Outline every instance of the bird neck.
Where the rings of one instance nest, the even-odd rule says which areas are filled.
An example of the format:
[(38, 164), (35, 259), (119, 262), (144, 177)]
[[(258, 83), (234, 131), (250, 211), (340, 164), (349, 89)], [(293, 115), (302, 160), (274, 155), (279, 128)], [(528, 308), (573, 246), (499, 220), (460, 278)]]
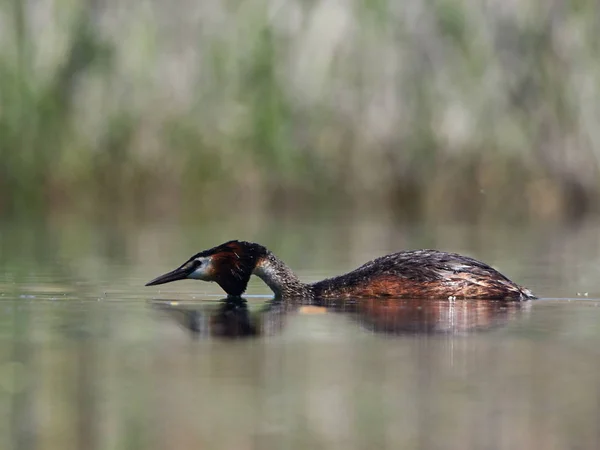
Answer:
[(313, 294), (310, 286), (302, 282), (286, 264), (269, 251), (257, 264), (253, 273), (264, 281), (274, 293), (276, 298), (283, 298), (302, 297), (300, 298), (312, 297)]

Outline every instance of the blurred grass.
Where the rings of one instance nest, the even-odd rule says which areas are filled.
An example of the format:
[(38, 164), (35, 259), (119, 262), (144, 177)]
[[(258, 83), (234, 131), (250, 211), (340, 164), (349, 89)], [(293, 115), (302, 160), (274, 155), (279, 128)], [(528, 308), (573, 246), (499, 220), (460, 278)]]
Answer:
[(181, 210), (207, 211), (215, 208), (302, 209), (334, 205), (391, 209), (405, 215), (508, 218), (574, 216), (598, 209), (600, 41), (596, 3), (590, 0), (572, 2), (521, 0), (516, 2), (455, 0), (356, 0), (352, 2), (279, 0), (177, 2), (71, 0), (27, 2), (15, 0), (0, 5), (0, 210), (9, 213), (66, 208), (136, 210), (170, 213)]

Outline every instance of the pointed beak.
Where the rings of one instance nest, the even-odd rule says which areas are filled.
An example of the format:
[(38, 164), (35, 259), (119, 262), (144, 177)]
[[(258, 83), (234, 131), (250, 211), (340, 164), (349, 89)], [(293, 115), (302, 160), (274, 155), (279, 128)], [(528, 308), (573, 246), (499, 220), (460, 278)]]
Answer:
[(180, 267), (172, 271), (162, 275), (148, 282), (145, 286), (151, 286), (163, 284), (175, 281), (180, 280), (186, 279), (190, 273), (190, 271)]

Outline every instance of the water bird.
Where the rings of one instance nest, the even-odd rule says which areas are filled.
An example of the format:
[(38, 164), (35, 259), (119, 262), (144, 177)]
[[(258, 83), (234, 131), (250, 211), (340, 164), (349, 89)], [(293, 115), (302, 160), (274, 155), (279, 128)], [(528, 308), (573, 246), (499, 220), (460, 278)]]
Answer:
[(487, 264), (466, 256), (435, 250), (420, 250), (402, 251), (377, 258), (346, 274), (309, 284), (302, 282), (286, 264), (265, 247), (256, 243), (233, 240), (197, 253), (176, 269), (152, 280), (145, 285), (152, 286), (187, 279), (215, 282), (231, 297), (241, 296), (245, 291), (251, 275), (255, 275), (262, 279), (273, 292), (276, 298), (295, 298), (312, 299), (335, 298), (373, 298), (382, 297), (424, 299), (478, 299), (522, 301), (535, 298), (531, 291), (518, 285)]

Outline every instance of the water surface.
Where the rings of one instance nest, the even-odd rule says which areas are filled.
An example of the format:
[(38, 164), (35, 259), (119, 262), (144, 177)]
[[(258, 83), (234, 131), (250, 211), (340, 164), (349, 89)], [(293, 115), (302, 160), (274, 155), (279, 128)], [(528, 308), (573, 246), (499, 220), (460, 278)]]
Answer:
[[(600, 235), (592, 222), (573, 226), (445, 226), (407, 225), (371, 220), (269, 222), (251, 219), (201, 226), (174, 224), (94, 226), (66, 221), (39, 224), (5, 223), (0, 227), (0, 414), (0, 449), (68, 449), (281, 448), (432, 449), (598, 448), (600, 440), (600, 287), (596, 276), (600, 255)], [(193, 253), (232, 238), (252, 239), (267, 245), (309, 282), (349, 270), (373, 257), (403, 248), (437, 248), (465, 253), (488, 262), (544, 298), (538, 301), (508, 304), (477, 301), (339, 301), (316, 305), (273, 302), (259, 280), (252, 281), (246, 301), (225, 301), (217, 285), (188, 281), (150, 288), (143, 287), (144, 282), (176, 266)]]

